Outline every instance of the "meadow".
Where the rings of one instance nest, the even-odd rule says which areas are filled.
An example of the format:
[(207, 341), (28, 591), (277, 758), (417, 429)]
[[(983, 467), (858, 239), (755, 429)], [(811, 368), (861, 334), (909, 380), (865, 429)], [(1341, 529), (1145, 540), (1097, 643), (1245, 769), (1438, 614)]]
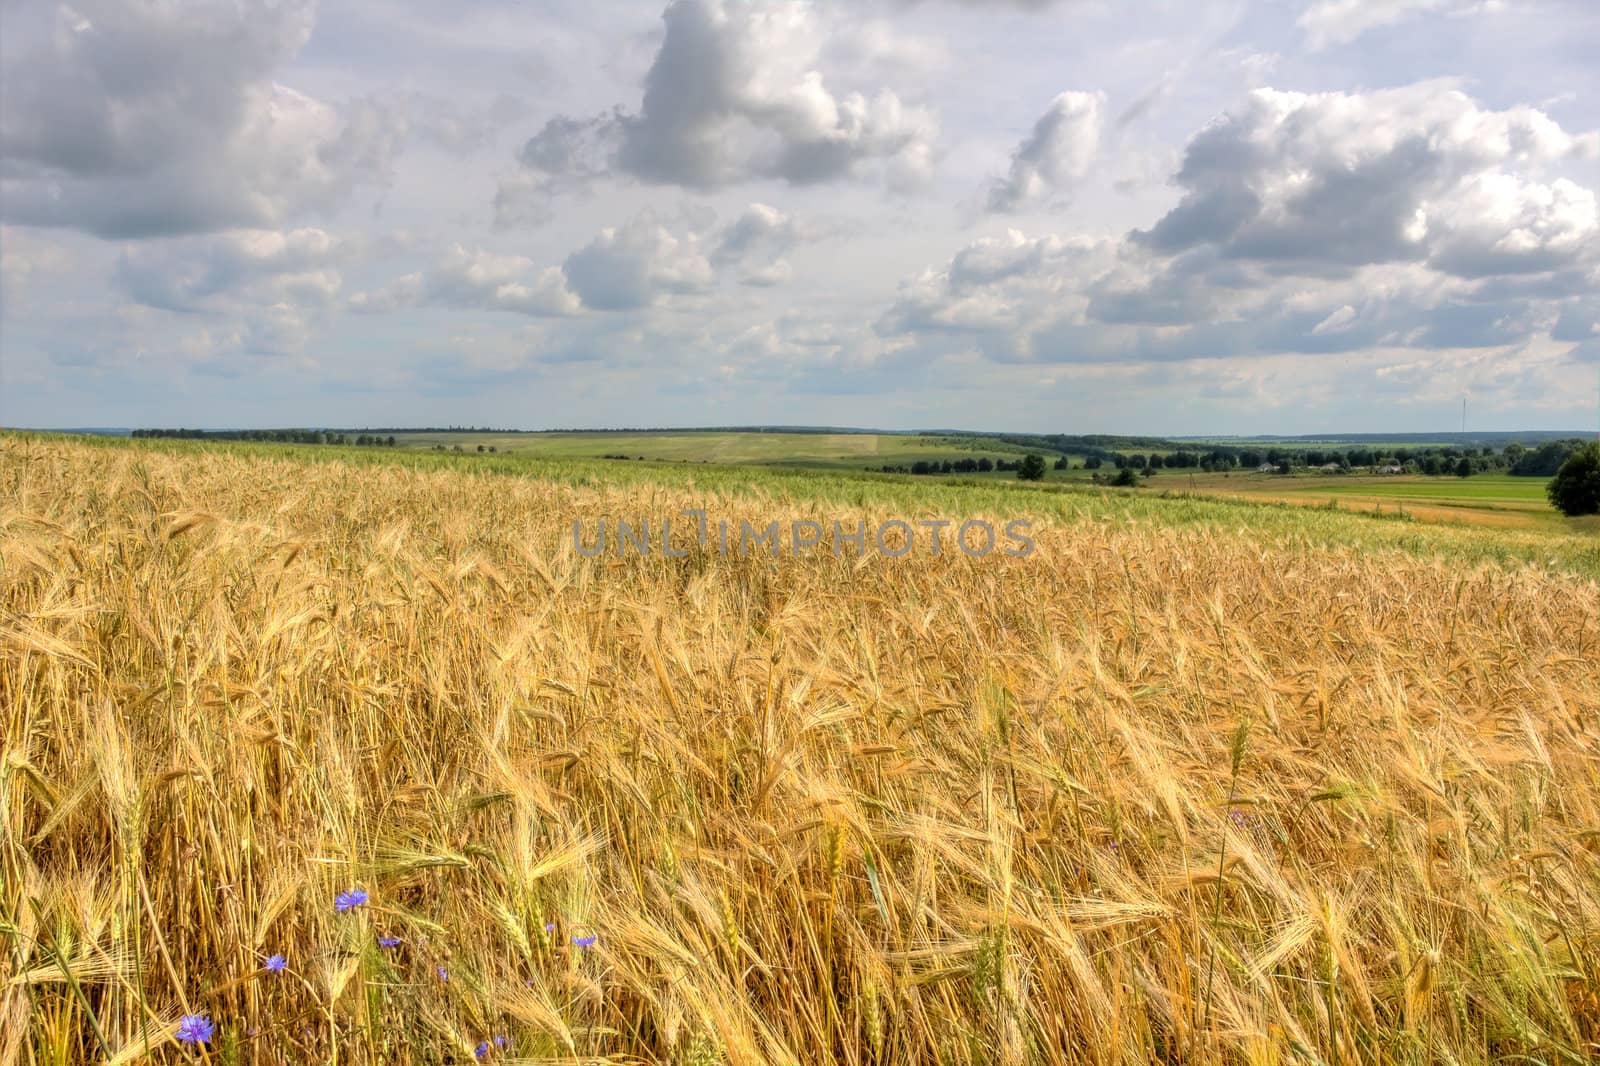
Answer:
[[(469, 1061), (674, 1064), (1592, 1062), (1600, 1047), (1600, 548), (1592, 534), (1552, 527), (1501, 530), (1140, 490), (649, 463), (6, 435), (0, 445), (0, 1063), (436, 1063)], [(573, 520), (673, 517), (688, 507), (735, 521), (1029, 518), (1037, 549), (1028, 557), (862, 553), (582, 557), (571, 546)]]
[(912, 434), (703, 430), (695, 431), (496, 433), (396, 433), (398, 446), (408, 448), (456, 448), (475, 452), (479, 445), (496, 448), (496, 453), (543, 459), (594, 459), (613, 455), (635, 460), (804, 468), (823, 470), (861, 470), (889, 465), (908, 465), (916, 461), (983, 457), (1015, 459), (1026, 451), (991, 438)]
[(1476, 474), (1467, 478), (1450, 476), (1334, 474), (1309, 473), (1290, 476), (1234, 472), (1228, 475), (1171, 471), (1153, 478), (1152, 488), (1181, 487), (1186, 491), (1222, 496), (1278, 500), (1294, 504), (1336, 506), (1379, 512), (1386, 510), (1430, 522), (1467, 524), (1502, 529), (1537, 529), (1600, 532), (1600, 526), (1592, 519), (1567, 519), (1551, 506), (1545, 492), (1549, 479), (1498, 474)]
[[(1030, 449), (994, 437), (963, 435), (702, 430), (662, 431), (515, 433), (397, 433), (398, 447), (408, 450), (495, 448), (495, 455), (541, 461), (601, 459), (743, 467), (748, 470), (799, 471), (846, 474), (909, 466), (916, 462), (985, 458), (1015, 462)], [(1468, 478), (1443, 476), (1300, 473), (1287, 477), (1241, 470), (1212, 474), (1195, 469), (1161, 469), (1145, 487), (1159, 493), (1269, 500), (1304, 506), (1338, 506), (1401, 515), (1428, 523), (1479, 525), (1503, 531), (1520, 530), (1584, 533), (1597, 531), (1593, 520), (1568, 521), (1551, 507), (1545, 495), (1546, 478), (1481, 473)], [(1054, 469), (1055, 454), (1047, 455), (1046, 483), (1080, 487), (1092, 485), (1095, 472), (1084, 468), (1082, 457), (1071, 457), (1068, 469)], [(1013, 470), (932, 476), (965, 483), (1013, 481)], [(1128, 446), (1123, 451), (1167, 453), (1169, 449)], [(1099, 474), (1108, 477), (1116, 472), (1107, 466)]]

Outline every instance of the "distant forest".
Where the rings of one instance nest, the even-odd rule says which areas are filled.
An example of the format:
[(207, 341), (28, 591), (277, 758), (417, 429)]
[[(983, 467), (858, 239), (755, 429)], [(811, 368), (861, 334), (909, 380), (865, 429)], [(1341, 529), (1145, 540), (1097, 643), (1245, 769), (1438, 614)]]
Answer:
[[(1288, 474), (1296, 470), (1319, 469), (1329, 473), (1380, 472), (1464, 477), (1493, 471), (1532, 477), (1551, 477), (1585, 441), (1578, 437), (1545, 440), (1530, 447), (1508, 434), (1484, 435), (1506, 440), (1505, 444), (1427, 444), (1396, 446), (1407, 434), (1362, 444), (1370, 435), (1350, 435), (1348, 444), (1296, 445), (1292, 439), (1256, 440), (1240, 438), (1237, 443), (1200, 443), (1136, 436), (948, 432), (892, 435), (943, 436), (955, 447), (1005, 446), (1020, 452), (1017, 459), (978, 457), (919, 460), (911, 464), (879, 466), (881, 471), (925, 475), (963, 474), (1016, 470), (1025, 451), (1054, 456), (1055, 469), (1066, 469), (1076, 458), (1084, 469), (1129, 469), (1148, 476), (1156, 470), (1252, 471)], [(134, 429), (134, 438), (170, 438), (372, 447), (396, 447), (396, 434), (521, 434), (525, 431), (454, 427), (435, 428), (323, 429), (296, 428), (240, 430)], [(880, 431), (818, 427), (736, 427), (683, 430), (558, 430), (551, 433), (875, 433)], [(479, 444), (476, 451), (497, 451)]]
[(241, 430), (136, 429), (131, 432), (133, 438), (160, 438), (266, 442), (323, 445), (396, 446), (396, 438), (392, 434), (384, 436), (382, 431), (347, 431), (299, 429)]
[[(993, 439), (1056, 454), (1054, 468), (1066, 469), (1076, 457), (1084, 469), (1111, 468), (1149, 474), (1161, 469), (1219, 472), (1238, 470), (1287, 474), (1306, 469), (1335, 473), (1367, 472), (1461, 477), (1494, 472), (1533, 477), (1552, 477), (1571, 454), (1587, 442), (1578, 438), (1547, 441), (1533, 448), (1514, 441), (1503, 448), (1466, 446), (1311, 448), (1218, 445), (1201, 449), (1160, 441), (1149, 441), (1171, 450), (1146, 452), (1119, 450), (1085, 442), (1091, 438), (997, 436)], [(1017, 470), (1020, 461), (984, 457), (949, 460), (920, 460), (912, 464), (881, 466), (882, 471), (926, 475)]]

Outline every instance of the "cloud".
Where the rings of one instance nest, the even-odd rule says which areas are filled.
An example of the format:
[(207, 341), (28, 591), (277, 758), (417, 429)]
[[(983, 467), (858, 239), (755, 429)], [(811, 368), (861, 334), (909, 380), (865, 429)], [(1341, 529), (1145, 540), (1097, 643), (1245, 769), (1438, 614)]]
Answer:
[(676, 0), (664, 11), (665, 37), (645, 78), (643, 97), (637, 113), (618, 109), (592, 118), (554, 117), (526, 144), (518, 157), (543, 189), (554, 192), (605, 173), (627, 175), (644, 182), (708, 190), (744, 181), (773, 179), (799, 186), (853, 178), (867, 164), (878, 164), (892, 181), (911, 180), (927, 172), (937, 128), (931, 113), (905, 105), (893, 91), (837, 93), (816, 68), (822, 45), (814, 13), (802, 4), (762, 6), (711, 0)]
[(204, 232), (241, 226), (275, 226), (304, 211), (327, 211), (346, 199), (352, 187), (385, 182), (405, 127), (399, 108), (367, 96), (338, 108), (275, 82), (274, 73), (306, 43), (315, 8), (308, 0), (248, 0), (223, 5), (194, 0), (84, 0), (70, 7), (23, 1), (7, 13), (8, 48), (6, 90), (0, 98), (0, 195), (7, 219), (32, 225), (70, 227), (117, 238)]
[(156, 312), (151, 321), (196, 323), (176, 346), (192, 356), (213, 359), (231, 353), (282, 355), (302, 351), (316, 330), (327, 322), (343, 285), (339, 266), (351, 252), (327, 232), (312, 227), (287, 231), (241, 230), (217, 234), (144, 241), (125, 246), (116, 259), (113, 277), (135, 307)]
[(1309, 47), (1314, 51), (1350, 43), (1369, 31), (1397, 24), (1417, 15), (1437, 13), (1459, 16), (1504, 7), (1498, 0), (1320, 0), (1303, 11), (1296, 24), (1305, 35)]
[(1453, 86), (1425, 83), (1380, 92), (1308, 94), (1262, 89), (1190, 139), (1176, 177), (1183, 199), (1150, 229), (1134, 233), (1134, 241), (1159, 254), (1211, 246), (1223, 257), (1275, 264), (1281, 269), (1320, 274), (1346, 274), (1364, 264), (1407, 261), (1430, 262), (1446, 271), (1473, 273), (1535, 268), (1578, 253), (1593, 231), (1593, 195), (1565, 181), (1540, 186), (1527, 176), (1594, 152), (1595, 134), (1573, 136), (1538, 109), (1485, 110)]
[(503, 310), (538, 316), (566, 317), (586, 311), (611, 312), (646, 309), (671, 296), (702, 294), (714, 288), (720, 278), (734, 275), (742, 284), (767, 288), (788, 282), (794, 270), (784, 255), (817, 235), (792, 216), (762, 203), (751, 203), (729, 224), (718, 228), (714, 212), (690, 210), (673, 222), (647, 210), (620, 225), (605, 227), (556, 266), (540, 267), (530, 258), (455, 245), (430, 269), (408, 274), (383, 287), (356, 294), (346, 304), (350, 311), (374, 315), (425, 306), (467, 310)]
[(538, 133), (524, 144), (517, 157), (523, 170), (499, 181), (494, 201), (494, 229), (501, 230), (542, 225), (553, 216), (555, 196), (566, 194), (586, 195), (593, 181), (607, 174), (620, 141), (620, 119), (618, 111), (585, 119), (558, 116), (547, 121)]
[(762, 203), (752, 203), (723, 231), (713, 256), (719, 262), (737, 261), (756, 253), (779, 254), (792, 248), (803, 239), (803, 231), (793, 218), (778, 209)]
[(577, 314), (581, 306), (559, 267), (540, 268), (531, 260), (522, 256), (498, 254), (479, 249), (469, 249), (457, 242), (430, 270), (403, 276), (383, 288), (355, 294), (348, 303), (348, 309), (356, 313), (381, 314), (421, 305), (467, 310), (499, 310), (540, 317), (556, 317)]
[(1067, 91), (1059, 94), (1035, 124), (1030, 135), (1013, 151), (1008, 176), (993, 183), (986, 203), (990, 211), (1001, 212), (1011, 211), (1050, 192), (1063, 190), (1086, 175), (1098, 152), (1105, 95), (1098, 92)]
[(932, 7), (942, 5), (971, 8), (982, 10), (999, 10), (1042, 11), (1053, 7), (1068, 6), (1077, 0), (880, 0), (885, 4), (906, 8), (922, 6)]
[(72, 269), (73, 257), (66, 248), (26, 228), (0, 225), (0, 311), (7, 307), (6, 295), (20, 288), (61, 275)]
[(742, 284), (758, 287), (773, 287), (787, 283), (793, 276), (793, 266), (784, 256), (803, 243), (817, 239), (818, 234), (788, 214), (763, 203), (751, 203), (715, 240), (710, 261), (719, 269), (738, 269)]
[(1449, 200), (1434, 234), (1431, 262), (1443, 271), (1465, 277), (1547, 272), (1574, 266), (1600, 252), (1600, 216), (1595, 193), (1563, 177), (1546, 184), (1499, 172), (1478, 174), (1460, 184)]
[(703, 291), (712, 285), (712, 265), (698, 248), (699, 240), (692, 234), (680, 240), (648, 212), (620, 227), (606, 227), (587, 245), (568, 256), (563, 265), (564, 275), (585, 306), (597, 310), (629, 310), (650, 306), (661, 294)]
[(469, 106), (445, 97), (414, 91), (404, 99), (409, 131), (423, 141), (455, 156), (469, 155), (487, 148), (508, 125), (525, 117), (529, 106), (518, 98), (502, 92), (484, 106)]
[(335, 267), (342, 255), (337, 240), (321, 229), (302, 228), (289, 231), (245, 230), (210, 236), (141, 243), (125, 248), (117, 260), (116, 277), (130, 297), (149, 307), (182, 312), (229, 308), (241, 300), (269, 304), (291, 301), (301, 304), (328, 305), (338, 293), (342, 278)]
[(1108, 242), (1080, 236), (1046, 235), (1030, 239), (1017, 229), (1008, 229), (1002, 237), (981, 237), (957, 252), (943, 268), (926, 270), (903, 283), (895, 302), (877, 324), (879, 335), (926, 332), (1000, 335), (1025, 333), (1036, 328), (1063, 309), (1060, 302), (1078, 284), (1107, 270), (1114, 247)]
[(936, 352), (967, 348), (1000, 362), (1164, 362), (1287, 354), (1335, 355), (1367, 349), (1506, 350), (1543, 338), (1586, 342), (1592, 310), (1585, 302), (1600, 274), (1600, 217), (1594, 191), (1553, 172), (1593, 155), (1594, 135), (1570, 133), (1536, 109), (1487, 110), (1447, 84), (1428, 83), (1382, 92), (1307, 94), (1260, 90), (1192, 136), (1175, 177), (1183, 196), (1154, 226), (1101, 242), (1067, 234), (1028, 236), (1017, 230), (972, 241), (941, 266), (911, 276), (877, 326), (881, 335), (913, 337)]

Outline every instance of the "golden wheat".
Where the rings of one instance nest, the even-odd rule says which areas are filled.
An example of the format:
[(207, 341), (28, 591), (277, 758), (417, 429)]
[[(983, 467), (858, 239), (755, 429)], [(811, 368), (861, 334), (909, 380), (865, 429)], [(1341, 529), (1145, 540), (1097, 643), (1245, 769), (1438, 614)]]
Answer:
[[(1248, 536), (1091, 520), (1036, 527), (1033, 556), (581, 558), (569, 545), (573, 518), (664, 516), (699, 506), (731, 518), (824, 517), (807, 500), (697, 493), (691, 484), (621, 487), (222, 452), (163, 453), (11, 439), (0, 443), (0, 818), (0, 1063), (549, 1061), (697, 1063), (1584, 1062), (1600, 1048), (1600, 595), (1592, 583), (1547, 573), (1253, 542)], [(179, 1042), (179, 1016), (213, 1019), (209, 1044)], [(335, 896), (359, 887), (369, 899), (339, 912)]]

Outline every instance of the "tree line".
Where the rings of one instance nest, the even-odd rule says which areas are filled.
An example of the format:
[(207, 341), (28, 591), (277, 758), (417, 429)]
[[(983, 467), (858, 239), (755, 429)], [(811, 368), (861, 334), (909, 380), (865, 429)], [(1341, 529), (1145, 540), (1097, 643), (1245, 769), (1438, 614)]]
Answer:
[(302, 429), (242, 430), (158, 429), (133, 429), (131, 436), (136, 438), (188, 439), (330, 445), (344, 445), (396, 447), (396, 438), (392, 434), (385, 436), (373, 433)]
[[(1490, 446), (1433, 446), (1380, 448), (1362, 445), (1345, 449), (1219, 446), (1204, 450), (1179, 448), (1171, 451), (1125, 452), (1080, 443), (1075, 438), (1070, 456), (1081, 456), (1081, 468), (1095, 472), (1103, 467), (1140, 473), (1165, 469), (1222, 472), (1237, 470), (1290, 474), (1296, 470), (1322, 470), (1329, 473), (1376, 472), (1462, 477), (1495, 472), (1531, 477), (1551, 477), (1586, 443), (1579, 439), (1553, 440), (1532, 448), (1514, 442), (1499, 450)], [(888, 464), (875, 468), (883, 472), (929, 475), (1018, 471), (1025, 459), (966, 457), (957, 459), (929, 459), (907, 464)], [(1051, 464), (1057, 471), (1072, 466), (1068, 453), (1062, 453)]]

